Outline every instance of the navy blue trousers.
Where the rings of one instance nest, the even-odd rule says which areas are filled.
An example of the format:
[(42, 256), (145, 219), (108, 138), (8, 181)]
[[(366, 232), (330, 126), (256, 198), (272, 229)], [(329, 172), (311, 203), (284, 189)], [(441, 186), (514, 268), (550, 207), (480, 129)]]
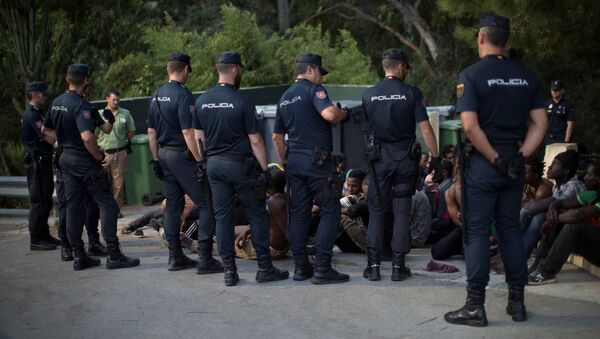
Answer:
[(180, 246), (180, 219), (185, 203), (185, 194), (187, 194), (196, 205), (199, 211), (198, 241), (212, 240), (215, 231), (214, 222), (209, 216), (205, 185), (198, 183), (197, 169), (195, 161), (187, 159), (185, 149), (178, 150), (167, 148), (159, 148), (158, 159), (165, 175), (164, 183), (166, 198), (166, 207), (164, 215), (164, 222), (166, 238), (169, 245), (175, 247)]
[(499, 251), (502, 257), (506, 271), (506, 281), (509, 285), (522, 286), (526, 283), (527, 271), (522, 229), (519, 221), (521, 205), (521, 197), (524, 184), (524, 172), (516, 181), (511, 181), (502, 176), (485, 158), (477, 153), (470, 156), (465, 174), (466, 192), (466, 241), (464, 245), (464, 250), (467, 272), (467, 280), (469, 288), (481, 290), (485, 288), (489, 280), (490, 263), (489, 252), (489, 237), (492, 225), (494, 221), (498, 236)]
[(234, 234), (234, 210), (236, 194), (239, 199), (250, 225), (252, 243), (258, 257), (269, 253), (269, 239), (270, 221), (265, 202), (266, 195), (257, 196), (253, 190), (252, 184), (258, 174), (258, 170), (246, 175), (243, 161), (224, 159), (217, 155), (209, 158), (208, 163), (208, 175), (212, 194), (216, 225), (217, 243), (219, 254), (223, 257), (231, 257), (235, 256), (234, 243), (235, 239)]
[(312, 205), (316, 203), (320, 208), (320, 218), (315, 237), (315, 248), (317, 261), (329, 259), (332, 255), (332, 250), (340, 227), (341, 215), (341, 208), (339, 200), (332, 202), (323, 200), (323, 189), (332, 173), (332, 164), (329, 160), (319, 167), (312, 165), (312, 157), (307, 154), (290, 152), (286, 169), (289, 177), (289, 183), (291, 187), (289, 226), (291, 248), (295, 258), (303, 258), (306, 254), (306, 249)]

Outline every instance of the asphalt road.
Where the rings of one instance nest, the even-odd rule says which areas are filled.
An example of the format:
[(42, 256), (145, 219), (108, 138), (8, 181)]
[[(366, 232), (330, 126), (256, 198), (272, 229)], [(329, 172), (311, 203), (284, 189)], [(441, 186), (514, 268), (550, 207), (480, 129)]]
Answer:
[[(31, 252), (28, 248), (28, 237), (25, 226), (0, 226), (0, 338), (307, 338), (420, 338), (523, 337), (600, 338), (600, 279), (567, 264), (557, 284), (526, 288), (526, 299), (530, 320), (524, 323), (514, 323), (505, 312), (507, 292), (502, 276), (495, 275), (491, 277), (486, 306), (489, 322), (488, 328), (473, 328), (449, 325), (443, 321), (443, 313), (463, 306), (465, 295), (464, 263), (458, 259), (449, 261), (461, 270), (452, 274), (429, 273), (423, 270), (430, 258), (426, 249), (412, 251), (407, 262), (413, 271), (413, 277), (405, 282), (390, 282), (390, 262), (383, 262), (383, 281), (369, 282), (362, 278), (362, 269), (366, 260), (363, 255), (336, 253), (333, 259), (339, 271), (351, 274), (351, 281), (345, 284), (320, 286), (290, 280), (264, 284), (255, 283), (256, 261), (237, 260), (241, 281), (236, 287), (224, 287), (222, 274), (199, 276), (192, 270), (169, 273), (166, 268), (167, 250), (161, 243), (156, 232), (146, 229), (147, 237), (140, 239), (121, 236), (124, 252), (141, 258), (142, 264), (137, 268), (108, 271), (103, 266), (74, 273), (72, 264), (59, 261), (59, 251)], [(293, 261), (289, 259), (276, 261), (275, 266), (293, 271)]]

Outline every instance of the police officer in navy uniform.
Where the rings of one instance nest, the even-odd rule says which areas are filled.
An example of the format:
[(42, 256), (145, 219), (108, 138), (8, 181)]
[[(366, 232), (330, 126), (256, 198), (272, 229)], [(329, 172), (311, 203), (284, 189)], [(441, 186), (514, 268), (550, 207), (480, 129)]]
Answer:
[(369, 154), (371, 165), (369, 192), (369, 223), (366, 241), (368, 261), (363, 276), (371, 281), (380, 280), (380, 254), (383, 246), (384, 230), (384, 215), (391, 205), (394, 217), (392, 244), (393, 269), (391, 278), (394, 282), (404, 280), (412, 274), (405, 264), (405, 256), (410, 250), (409, 217), (413, 195), (415, 191), (418, 177), (418, 164), (422, 153), (415, 137), (416, 124), (419, 124), (425, 142), (432, 154), (431, 164), (437, 174), (441, 173), (441, 166), (435, 134), (429, 122), (422, 94), (419, 89), (404, 82), (409, 66), (407, 57), (401, 49), (392, 48), (384, 51), (382, 61), (385, 77), (381, 82), (365, 91), (362, 98), (363, 108), (367, 119), (371, 125), (373, 144), (369, 146), (374, 154)]
[[(84, 200), (90, 196), (99, 205), (102, 224), (102, 232), (108, 248), (108, 254), (106, 264), (106, 269), (113, 269), (137, 266), (141, 262), (136, 258), (130, 258), (122, 254), (116, 232), (117, 220), (116, 216), (117, 206), (112, 194), (108, 175), (101, 165), (104, 156), (99, 150), (96, 139), (95, 129), (97, 125), (93, 108), (83, 97), (83, 91), (89, 84), (88, 66), (84, 64), (73, 64), (68, 67), (66, 79), (68, 86), (68, 91), (55, 99), (52, 103), (50, 112), (44, 122), (44, 128), (51, 133), (55, 133), (59, 146), (64, 150), (59, 161), (63, 172), (67, 205), (67, 235), (73, 250), (74, 261), (73, 266), (75, 270), (82, 270), (91, 267), (100, 265), (100, 260), (91, 258), (86, 255), (81, 237), (85, 217)], [(110, 132), (115, 117), (108, 113), (104, 116), (108, 122), (100, 127), (104, 130)]]
[[(347, 113), (333, 105), (325, 88), (321, 83), (322, 77), (328, 73), (322, 66), (321, 56), (313, 54), (302, 54), (297, 59), (295, 65), (296, 81), (282, 96), (278, 103), (273, 134), (273, 142), (289, 176), (288, 183), (291, 187), (289, 224), (291, 248), (294, 256), (295, 264), (294, 280), (305, 280), (311, 278), (314, 284), (323, 284), (345, 282), (349, 280), (349, 276), (338, 272), (331, 267), (332, 251), (340, 224), (341, 213), (339, 200), (341, 193), (337, 179), (333, 173), (336, 170), (331, 158), (332, 144), (332, 123), (337, 123), (345, 119)], [(313, 202), (320, 206), (320, 219), (315, 240), (316, 258), (314, 273), (313, 268), (308, 260), (306, 250), (310, 213)], [(284, 137), (287, 133), (288, 140), (286, 145)]]
[(21, 129), (21, 140), (25, 150), (25, 159), (30, 205), (28, 222), (30, 235), (30, 250), (51, 250), (56, 249), (56, 245), (60, 245), (60, 241), (49, 234), (48, 218), (53, 205), (52, 196), (54, 187), (53, 182), (52, 160), (54, 139), (49, 135), (42, 134), (43, 121), (45, 117), (44, 110), (48, 103), (48, 90), (45, 82), (32, 82), (27, 85), (25, 90), (29, 103), (27, 110), (23, 114)]
[(566, 91), (564, 83), (562, 80), (553, 80), (551, 83), (551, 99), (546, 102), (549, 126), (544, 141), (545, 145), (548, 145), (556, 143), (567, 143), (571, 142), (574, 127), (575, 117), (575, 108), (573, 104), (564, 97)]
[(489, 13), (481, 16), (477, 39), (480, 61), (460, 72), (457, 88), (457, 107), (464, 131), (474, 150), (464, 157), (463, 203), (461, 207), (465, 228), (464, 252), (467, 272), (467, 302), (461, 309), (445, 314), (445, 319), (448, 323), (475, 326), (487, 326), (487, 319), (484, 306), (486, 286), (489, 280), (489, 237), (491, 225), (495, 223), (499, 241), (499, 248), (506, 270), (506, 281), (509, 287), (507, 313), (512, 316), (513, 321), (525, 321), (527, 317), (524, 301), (524, 286), (527, 280), (527, 269), (521, 230), (519, 224), (519, 216), (525, 171), (525, 158), (529, 157), (542, 142), (547, 126), (547, 119), (539, 81), (535, 74), (523, 66), (502, 56), (502, 51), (508, 39), (509, 31), (509, 18)]
[(225, 271), (225, 285), (232, 286), (239, 281), (234, 258), (234, 202), (237, 195), (243, 207), (251, 227), (252, 240), (258, 263), (256, 278), (258, 283), (287, 279), (290, 274), (286, 271), (280, 271), (272, 265), (269, 244), (269, 218), (265, 204), (267, 187), (269, 180), (266, 152), (254, 103), (250, 98), (237, 92), (241, 79), (243, 67), (240, 54), (236, 52), (224, 52), (217, 55), (216, 66), (219, 77), (217, 85), (200, 96), (196, 101), (196, 114), (195, 127), (198, 131), (198, 138), (203, 140), (207, 162), (208, 177), (212, 194), (215, 217), (218, 249), (222, 259)]
[[(166, 208), (164, 217), (165, 229), (169, 250), (168, 271), (175, 271), (197, 267), (197, 274), (203, 274), (223, 272), (222, 264), (212, 257), (212, 239), (214, 235), (214, 224), (209, 215), (205, 189), (198, 181), (196, 168), (200, 157), (193, 124), (194, 102), (191, 92), (184, 85), (192, 70), (190, 56), (180, 52), (174, 52), (169, 57), (167, 67), (169, 81), (158, 89), (151, 98), (148, 115), (148, 129), (149, 145), (153, 158), (151, 164), (156, 175), (164, 181), (166, 197)], [(192, 260), (183, 253), (180, 238), (180, 217), (185, 204), (184, 197), (186, 193), (199, 208), (198, 249), (199, 261)]]

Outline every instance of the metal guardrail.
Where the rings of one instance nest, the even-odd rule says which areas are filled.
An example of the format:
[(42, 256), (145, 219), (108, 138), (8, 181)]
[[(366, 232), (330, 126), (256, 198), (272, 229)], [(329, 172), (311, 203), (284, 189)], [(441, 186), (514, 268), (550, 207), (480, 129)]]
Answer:
[[(27, 183), (27, 178), (24, 176), (0, 176), (0, 197), (9, 198), (18, 198), (25, 199), (29, 198), (29, 195)], [(0, 217), (23, 217), (28, 215), (29, 209), (7, 208), (0, 208)], [(57, 202), (56, 192), (54, 190), (53, 195), (53, 202)]]

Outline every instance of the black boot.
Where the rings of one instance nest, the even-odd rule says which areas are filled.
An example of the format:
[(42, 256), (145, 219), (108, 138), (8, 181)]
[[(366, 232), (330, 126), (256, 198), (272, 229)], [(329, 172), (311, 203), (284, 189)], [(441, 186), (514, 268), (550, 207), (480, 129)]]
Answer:
[(405, 254), (400, 252), (393, 252), (392, 257), (392, 269), (393, 267), (391, 278), (392, 281), (402, 281), (406, 279), (412, 275), (410, 269), (405, 266)]
[(294, 273), (293, 280), (298, 281), (303, 281), (312, 278), (313, 274), (313, 266), (306, 255), (300, 257), (294, 257), (295, 263), (295, 268)]
[(62, 239), (61, 240), (61, 261), (73, 261), (73, 251), (68, 240), (69, 239), (64, 238)]
[(107, 256), (108, 254), (107, 248), (103, 245), (101, 243), (99, 238), (99, 234), (96, 232), (92, 234), (88, 234), (88, 255), (93, 256)]
[(223, 264), (224, 268), (224, 281), (226, 286), (235, 286), (239, 281), (239, 277), (237, 273), (237, 268), (235, 262), (235, 260), (233, 256), (229, 257), (222, 257)]
[(466, 304), (461, 309), (451, 312), (446, 313), (444, 316), (445, 321), (452, 324), (474, 326), (479, 327), (488, 326), (487, 318), (484, 306), (485, 300), (485, 289), (477, 290), (471, 289), (467, 287), (467, 295)]
[(265, 254), (257, 258), (258, 264), (258, 270), (256, 276), (256, 281), (260, 283), (272, 281), (284, 280), (289, 277), (289, 271), (282, 271), (273, 266), (272, 263), (271, 258), (269, 254)]
[(364, 270), (363, 277), (371, 281), (377, 281), (381, 279), (380, 274), (380, 251), (374, 248), (367, 248), (367, 257), (368, 261), (367, 266)]
[(178, 242), (177, 244), (169, 245), (168, 271), (177, 271), (185, 269), (192, 268), (196, 267), (198, 263), (194, 260), (186, 256), (183, 252), (180, 244)]
[(331, 267), (331, 257), (321, 258), (317, 257), (314, 274), (311, 280), (312, 284), (324, 284), (341, 283), (349, 281), (349, 275), (340, 273)]
[(59, 246), (62, 244), (60, 240), (52, 236), (49, 231), (49, 225), (47, 230), (46, 228), (45, 240), (48, 242), (57, 246)]
[(512, 320), (518, 322), (522, 322), (527, 320), (527, 315), (526, 308), (524, 304), (524, 286), (509, 286), (508, 304), (506, 309), (507, 313), (512, 316)]
[(73, 266), (74, 270), (77, 271), (83, 270), (87, 268), (99, 266), (101, 263), (99, 259), (92, 258), (88, 257), (83, 247), (73, 248), (73, 255), (74, 259)]
[(45, 239), (37, 241), (31, 241), (30, 244), (30, 250), (35, 251), (54, 250), (57, 248), (55, 244), (49, 242)]
[(225, 272), (222, 264), (212, 256), (212, 250), (213, 244), (212, 240), (204, 240), (202, 241), (198, 241), (198, 246), (197, 250), (199, 258), (197, 265), (197, 274), (207, 274)]
[(108, 254), (106, 262), (106, 269), (112, 269), (127, 268), (137, 266), (140, 264), (140, 260), (137, 258), (133, 258), (125, 256), (122, 252), (119, 243), (114, 244), (109, 244), (108, 249)]

